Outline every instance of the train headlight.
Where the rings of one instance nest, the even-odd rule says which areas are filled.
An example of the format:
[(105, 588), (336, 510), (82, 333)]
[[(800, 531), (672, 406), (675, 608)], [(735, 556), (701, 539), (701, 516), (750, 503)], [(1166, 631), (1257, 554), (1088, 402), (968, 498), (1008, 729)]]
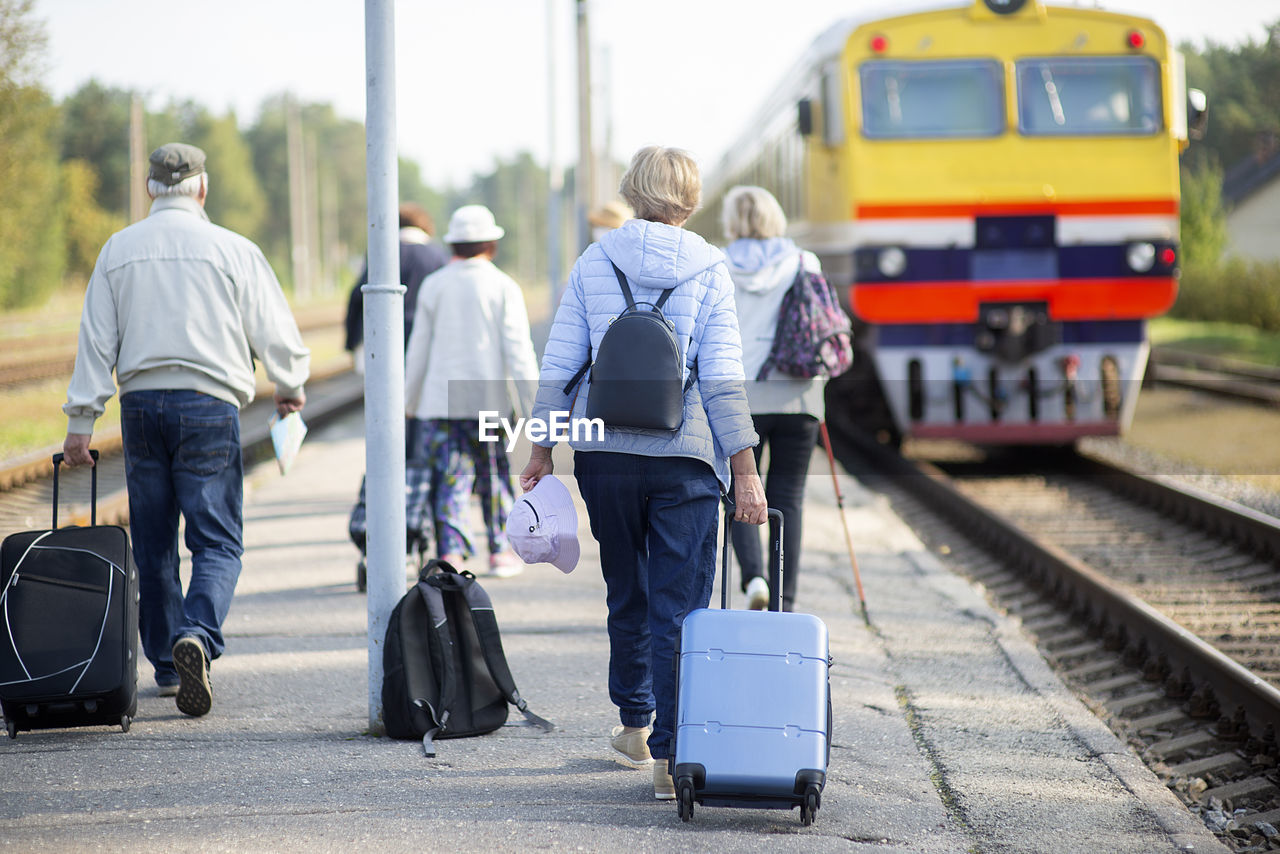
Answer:
[(1156, 250), (1153, 244), (1144, 242), (1129, 244), (1126, 250), (1126, 261), (1131, 270), (1138, 273), (1144, 273), (1150, 271), (1154, 264), (1156, 257)]
[(897, 278), (905, 271), (907, 260), (905, 253), (900, 247), (889, 247), (879, 251), (876, 261), (879, 272), (886, 278)]

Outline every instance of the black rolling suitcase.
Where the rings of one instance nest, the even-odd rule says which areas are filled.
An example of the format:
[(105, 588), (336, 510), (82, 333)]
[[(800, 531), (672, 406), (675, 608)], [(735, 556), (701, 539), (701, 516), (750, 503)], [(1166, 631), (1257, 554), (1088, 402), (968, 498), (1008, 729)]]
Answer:
[(832, 715), (828, 672), (830, 664), (827, 627), (814, 615), (780, 612), (783, 565), (781, 512), (770, 509), (770, 537), (779, 557), (778, 574), (770, 580), (770, 611), (729, 610), (728, 605), (728, 555), (732, 512), (726, 512), (721, 609), (695, 609), (682, 623), (677, 660), (677, 700), (673, 772), (680, 818), (690, 821), (695, 805), (789, 809), (799, 807), (801, 823), (811, 825), (819, 808), (829, 760)]
[(53, 521), (51, 529), (9, 534), (0, 545), (0, 704), (11, 739), (21, 730), (98, 725), (118, 725), (127, 732), (137, 707), (138, 579), (125, 529), (96, 523), (97, 467), (91, 470), (91, 526), (57, 528), (58, 474), (63, 454), (54, 454)]

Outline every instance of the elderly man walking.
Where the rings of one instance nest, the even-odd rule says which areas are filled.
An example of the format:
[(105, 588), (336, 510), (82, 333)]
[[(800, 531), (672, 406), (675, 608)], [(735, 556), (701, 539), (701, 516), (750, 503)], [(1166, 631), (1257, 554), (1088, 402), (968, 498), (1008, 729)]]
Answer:
[[(92, 465), (89, 446), (94, 423), (119, 385), (132, 544), (140, 582), (139, 634), (162, 696), (175, 696), (178, 710), (195, 717), (210, 712), (213, 694), (208, 665), (225, 651), (222, 630), (241, 568), (243, 473), (238, 410), (255, 397), (254, 359), (258, 358), (275, 387), (275, 401), (280, 414), (302, 409), (310, 358), (277, 279), (259, 248), (246, 238), (211, 223), (204, 210), (209, 181), (202, 149), (172, 142), (151, 153), (147, 191), (154, 201), (147, 217), (113, 235), (102, 248), (86, 291), (75, 367), (63, 410), (69, 418), (64, 450), (67, 465)], [(178, 530), (180, 514), (185, 523), (185, 542), (192, 555), (190, 583), (184, 597), (179, 572)]]

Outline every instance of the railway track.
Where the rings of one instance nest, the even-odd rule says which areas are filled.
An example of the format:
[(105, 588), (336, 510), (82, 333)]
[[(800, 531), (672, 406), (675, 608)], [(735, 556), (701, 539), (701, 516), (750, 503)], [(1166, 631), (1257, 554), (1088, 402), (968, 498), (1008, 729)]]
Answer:
[[(48, 527), (52, 497), (52, 454), (62, 449), (58, 446), (44, 449), (0, 467), (0, 529), (7, 532)], [(95, 432), (93, 445), (101, 454), (98, 464), (98, 524), (127, 524), (128, 510), (124, 479), (124, 462), (118, 428)], [(347, 369), (314, 376), (307, 386), (308, 401), (302, 415), (311, 429), (320, 427), (363, 403), (363, 378)], [(241, 411), (241, 442), (246, 466), (274, 456), (270, 441), (268, 419), (275, 406), (268, 392)], [(89, 471), (85, 469), (66, 469), (60, 476), (60, 524), (89, 524)]]
[(1266, 850), (1280, 821), (1280, 752), (1276, 735), (1280, 714), (1280, 522), (1230, 502), (1155, 478), (1137, 475), (1070, 452), (1031, 465), (1012, 456), (991, 460), (959, 446), (909, 445), (907, 460), (832, 424), (842, 462), (888, 496), (899, 513), (948, 564), (984, 585), (997, 604), (1016, 615), (1069, 684), (1136, 749), (1195, 813), (1230, 846)]
[(1224, 397), (1267, 405), (1280, 405), (1280, 368), (1233, 359), (1199, 354), (1156, 346), (1152, 351), (1148, 377), (1152, 382), (1203, 391)]

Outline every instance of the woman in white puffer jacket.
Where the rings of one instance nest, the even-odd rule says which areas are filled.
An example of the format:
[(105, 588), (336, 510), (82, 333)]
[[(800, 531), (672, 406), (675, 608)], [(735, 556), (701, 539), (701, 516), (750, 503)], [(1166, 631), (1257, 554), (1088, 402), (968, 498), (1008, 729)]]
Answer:
[[(783, 610), (793, 611), (800, 565), (804, 484), (824, 413), (824, 378), (798, 378), (774, 371), (763, 379), (755, 379), (772, 349), (782, 300), (803, 266), (810, 272), (821, 273), (818, 259), (784, 236), (788, 223), (778, 201), (765, 189), (753, 186), (736, 186), (726, 194), (720, 221), (729, 244), (725, 249), (729, 271), (736, 285), (735, 299), (741, 333), (747, 394), (754, 427), (761, 440), (754, 450), (757, 464), (766, 445), (769, 449), (769, 468), (764, 480), (768, 506), (781, 511), (785, 519), (783, 548), (787, 563), (781, 594)], [(733, 527), (733, 544), (742, 572), (741, 585), (752, 609), (766, 609), (770, 592), (765, 574), (758, 530), (736, 522)], [(777, 554), (771, 554), (771, 564), (776, 564)]]

